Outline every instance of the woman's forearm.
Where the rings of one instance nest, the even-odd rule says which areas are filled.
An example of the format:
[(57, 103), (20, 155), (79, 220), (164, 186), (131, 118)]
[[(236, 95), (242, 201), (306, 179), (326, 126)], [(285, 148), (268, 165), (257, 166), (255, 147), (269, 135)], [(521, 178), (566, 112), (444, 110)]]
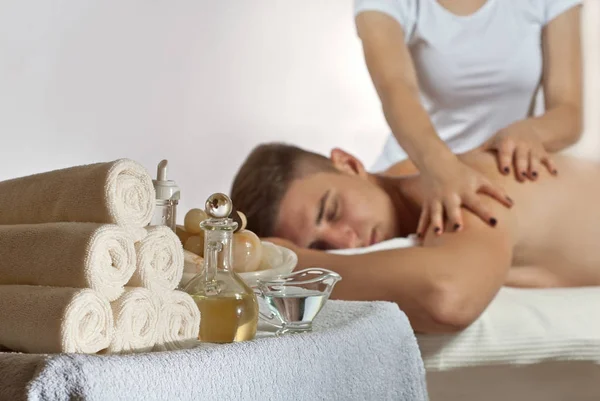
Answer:
[(547, 152), (557, 152), (577, 142), (581, 136), (583, 123), (581, 107), (567, 104), (562, 104), (551, 109), (542, 115), (537, 117), (533, 117), (527, 120), (536, 134), (540, 139)]
[(384, 115), (397, 141), (406, 152), (411, 160), (420, 171), (431, 171), (448, 160), (456, 157), (444, 142), (438, 135), (428, 115), (415, 94), (401, 83), (397, 83), (391, 88), (379, 88), (379, 94), (382, 102)]
[(358, 32), (362, 40), (366, 63), (375, 88), (381, 101), (385, 117), (396, 139), (420, 171), (430, 171), (444, 164), (444, 160), (455, 156), (437, 134), (426, 111), (420, 101), (417, 77), (410, 53), (406, 44), (403, 29), (398, 22), (389, 16), (375, 11), (361, 13), (356, 19)]
[(580, 35), (581, 29), (581, 7), (571, 7), (548, 23), (542, 30), (542, 49), (543, 59), (542, 86), (546, 111), (543, 115), (527, 120), (542, 143), (547, 152), (555, 152), (575, 143), (580, 138), (582, 129), (583, 77), (581, 41)]

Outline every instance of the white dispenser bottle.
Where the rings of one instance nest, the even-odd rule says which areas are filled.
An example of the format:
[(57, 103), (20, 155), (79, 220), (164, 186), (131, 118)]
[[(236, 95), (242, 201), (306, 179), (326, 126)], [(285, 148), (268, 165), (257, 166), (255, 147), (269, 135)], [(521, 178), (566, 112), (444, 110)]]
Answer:
[(150, 226), (163, 225), (170, 227), (175, 233), (176, 227), (176, 213), (177, 207), (180, 197), (180, 190), (175, 181), (167, 179), (167, 173), (168, 161), (165, 159), (158, 164), (157, 171), (157, 178), (153, 182), (156, 193), (156, 205), (154, 214)]

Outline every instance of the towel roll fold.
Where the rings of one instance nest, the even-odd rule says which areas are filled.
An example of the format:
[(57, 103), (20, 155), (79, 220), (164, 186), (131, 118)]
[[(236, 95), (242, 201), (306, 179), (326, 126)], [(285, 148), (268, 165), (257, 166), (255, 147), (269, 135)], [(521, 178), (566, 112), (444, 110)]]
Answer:
[(147, 235), (142, 239), (135, 243), (135, 247), (137, 256), (137, 267), (128, 285), (134, 287), (144, 287), (159, 292), (175, 289), (181, 281), (184, 265), (184, 258), (183, 249), (180, 240), (172, 230), (165, 226), (154, 226), (147, 229)]
[(161, 310), (157, 343), (155, 347), (156, 350), (173, 350), (189, 348), (197, 344), (201, 319), (200, 312), (194, 301), (190, 295), (184, 292), (175, 290), (176, 291), (168, 291), (160, 294)]
[(12, 350), (33, 353), (96, 353), (108, 347), (111, 341), (113, 330), (113, 316), (109, 301), (91, 289), (85, 289), (13, 285), (15, 286), (0, 286), (0, 344)]
[(137, 162), (125, 158), (115, 161), (74, 167), (47, 172), (0, 182), (0, 224), (29, 224), (53, 222), (88, 222), (116, 224), (126, 226), (144, 227), (150, 222), (154, 211), (155, 193), (151, 178), (145, 168)]
[(90, 288), (99, 292), (110, 301), (114, 301), (123, 293), (124, 287), (134, 273), (136, 257), (134, 243), (129, 233), (124, 229), (115, 225), (102, 225), (91, 223), (47, 223), (9, 226), (0, 226), (0, 285), (14, 284), (29, 285), (44, 285), (60, 287)]
[(124, 294), (115, 301), (111, 303), (115, 326), (114, 337), (108, 349), (108, 352), (114, 353), (151, 351), (155, 345), (157, 340), (161, 305), (158, 297), (149, 290), (144, 288), (137, 288), (129, 287), (125, 289)]

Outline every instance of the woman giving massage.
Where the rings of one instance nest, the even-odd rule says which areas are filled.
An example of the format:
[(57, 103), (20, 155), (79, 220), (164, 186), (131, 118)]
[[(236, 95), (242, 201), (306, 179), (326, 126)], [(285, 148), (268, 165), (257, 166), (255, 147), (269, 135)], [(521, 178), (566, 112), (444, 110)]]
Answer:
[[(454, 155), (479, 147), (495, 152), (498, 170), (504, 175), (516, 174), (518, 180), (536, 180), (542, 167), (555, 175), (560, 171), (547, 154), (560, 150), (577, 141), (581, 130), (581, 91), (580, 0), (355, 0), (356, 27), (363, 44), (365, 60), (373, 82), (381, 100), (384, 114), (392, 132), (374, 169), (393, 176), (414, 170), (409, 163), (397, 163), (408, 157), (421, 174), (422, 208), (416, 233), (421, 236), (431, 224), (439, 235), (443, 232), (443, 216), (447, 216), (449, 230), (460, 231), (464, 224), (460, 206), (466, 207), (490, 225), (499, 218), (501, 212), (493, 202), (481, 202), (477, 193), (485, 193), (509, 208), (513, 203), (499, 182), (493, 182), (479, 171), (464, 163)], [(537, 117), (532, 116), (535, 96), (541, 86), (544, 95), (545, 113)]]
[(496, 156), (492, 151), (475, 150), (455, 157), (459, 162), (493, 184), (505, 187), (515, 199), (514, 207), (507, 209), (484, 194), (474, 194), (479, 208), (487, 207), (495, 218), (491, 225), (484, 222), (468, 209), (463, 209), (462, 230), (453, 231), (454, 220), (447, 220), (445, 233), (439, 235), (431, 225), (419, 246), (355, 255), (340, 255), (322, 252), (327, 249), (361, 247), (396, 237), (403, 237), (415, 232), (426, 198), (426, 179), (421, 175), (390, 177), (368, 174), (359, 160), (339, 149), (333, 150), (329, 158), (288, 145), (266, 144), (255, 148), (238, 171), (231, 192), (233, 203), (247, 215), (248, 228), (261, 237), (280, 237), (272, 240), (293, 249), (299, 256), (298, 269), (315, 266), (333, 269), (344, 277), (332, 293), (334, 298), (352, 300), (382, 300), (396, 302), (408, 316), (415, 330), (421, 332), (440, 332), (457, 330), (466, 327), (480, 315), (502, 286), (543, 287), (600, 285), (600, 207), (600, 166), (560, 155), (554, 157), (554, 163), (561, 173), (557, 177), (541, 170), (535, 183), (518, 181), (518, 170), (508, 175), (498, 172)]

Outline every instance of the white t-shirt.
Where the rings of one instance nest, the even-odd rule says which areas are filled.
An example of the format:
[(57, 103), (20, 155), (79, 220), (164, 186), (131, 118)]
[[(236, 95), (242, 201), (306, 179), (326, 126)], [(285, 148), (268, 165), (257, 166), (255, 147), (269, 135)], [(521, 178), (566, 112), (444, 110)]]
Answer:
[[(573, 6), (580, 4), (582, 0), (489, 0), (478, 10), (467, 16), (457, 16), (434, 0), (355, 0), (355, 16), (364, 11), (380, 11), (392, 17), (402, 26), (405, 38), (416, 69), (421, 100), (438, 134), (455, 153), (461, 153), (477, 147), (503, 128), (530, 115), (536, 94), (540, 85), (542, 68), (541, 32), (544, 25)], [(380, 171), (408, 157), (391, 133), (386, 142), (382, 153), (373, 167), (372, 171)]]

